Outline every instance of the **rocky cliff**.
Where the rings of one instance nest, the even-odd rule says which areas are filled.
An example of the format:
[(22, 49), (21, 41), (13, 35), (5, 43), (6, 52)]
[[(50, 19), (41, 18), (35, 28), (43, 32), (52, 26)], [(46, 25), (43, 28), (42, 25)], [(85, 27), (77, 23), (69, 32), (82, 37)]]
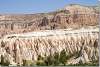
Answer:
[(70, 27), (71, 28), (78, 28), (84, 26), (93, 26), (98, 25), (99, 17), (99, 11), (96, 9), (92, 7), (78, 5), (72, 4), (73, 5), (69, 5), (62, 9), (52, 12), (47, 13), (33, 14), (28, 14), (12, 15), (0, 15), (0, 31), (3, 31), (1, 32), (0, 32), (1, 36), (5, 35), (6, 34), (16, 33), (20, 33), (32, 31), (37, 30), (46, 30), (50, 29), (48, 30), (55, 29), (65, 29)]
[[(98, 63), (99, 61), (99, 47), (98, 42), (99, 36), (98, 38), (99, 30), (98, 24), (99, 20), (99, 11), (95, 7), (91, 7), (78, 5), (72, 5), (74, 4), (70, 5), (69, 5), (64, 8), (53, 12), (36, 14), (23, 14), (17, 15), (19, 14), (9, 15), (0, 15), (0, 57), (0, 64), (3, 65), (29, 65), (34, 64), (36, 65), (42, 63), (40, 62), (45, 62), (44, 66), (45, 65), (51, 65), (53, 64), (51, 63), (59, 65), (64, 62), (64, 66), (66, 64), (77, 64), (94, 63), (94, 62)], [(54, 58), (55, 54), (57, 54), (55, 58), (56, 59), (56, 63), (55, 61)], [(60, 55), (60, 59), (59, 61), (62, 63), (58, 63), (58, 60)], [(42, 60), (39, 59), (42, 58)], [(36, 62), (40, 61), (39, 62), (39, 63)], [(49, 60), (48, 58), (49, 56)], [(53, 63), (54, 61), (55, 63)], [(67, 57), (64, 57), (65, 56)], [(49, 63), (50, 61), (50, 64)]]
[[(50, 30), (36, 32), (32, 32), (23, 34), (17, 34), (7, 35), (1, 39), (0, 40), (0, 55), (1, 56), (4, 57), (3, 62), (5, 63), (9, 62), (9, 64), (16, 65), (14, 64), (19, 65), (17, 64), (21, 65), (23, 64), (23, 60), (29, 60), (35, 63), (37, 60), (38, 56), (41, 56), (45, 58), (46, 57), (50, 55), (52, 55), (56, 52), (60, 53), (62, 50), (66, 50), (67, 55), (72, 55), (73, 53), (73, 56), (69, 58), (69, 60), (65, 63), (68, 64), (76, 64), (80, 62), (83, 63), (90, 63), (91, 61), (95, 61), (99, 59), (99, 55), (98, 38), (99, 29), (97, 28), (92, 28), (84, 29), (86, 28), (82, 28), (80, 29), (74, 30), (68, 29), (62, 30), (64, 29), (58, 30), (54, 30), (50, 31)], [(1, 59), (2, 59), (1, 57), (0, 58)], [(79, 56), (76, 56), (77, 55)]]

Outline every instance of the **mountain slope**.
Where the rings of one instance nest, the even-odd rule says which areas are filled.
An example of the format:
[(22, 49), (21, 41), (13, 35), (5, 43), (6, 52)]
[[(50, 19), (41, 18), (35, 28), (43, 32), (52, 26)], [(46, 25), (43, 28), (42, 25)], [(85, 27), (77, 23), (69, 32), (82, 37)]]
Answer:
[(16, 33), (20, 33), (32, 31), (41, 30), (45, 30), (60, 29), (75, 28), (79, 28), (83, 26), (93, 26), (98, 25), (99, 17), (99, 12), (96, 7), (96, 9), (93, 8), (95, 7), (90, 7), (79, 5), (69, 5), (67, 6), (62, 9), (52, 12), (47, 13), (31, 14), (20, 14), (16, 15), (18, 14), (13, 15), (15, 14), (9, 15), (0, 15), (0, 31), (3, 31), (1, 32), (0, 33), (1, 37), (2, 36), (6, 34)]

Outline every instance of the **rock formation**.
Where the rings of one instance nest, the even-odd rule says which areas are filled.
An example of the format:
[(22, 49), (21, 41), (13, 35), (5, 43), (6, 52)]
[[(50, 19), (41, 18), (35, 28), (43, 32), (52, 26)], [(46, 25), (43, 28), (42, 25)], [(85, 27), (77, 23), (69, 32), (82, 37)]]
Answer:
[(0, 31), (3, 31), (1, 32), (0, 33), (1, 37), (2, 36), (6, 34), (16, 33), (31, 32), (29, 31), (40, 30), (46, 30), (50, 29), (48, 30), (55, 29), (65, 29), (70, 27), (71, 28), (78, 28), (82, 26), (93, 26), (98, 25), (99, 17), (99, 11), (95, 9), (92, 7), (77, 5), (69, 5), (64, 8), (60, 10), (58, 10), (54, 12), (45, 13), (35, 14), (29, 14), (13, 15), (0, 15)]
[(77, 58), (67, 62), (69, 63), (67, 64), (75, 64), (80, 62), (81, 61), (83, 62), (81, 63), (86, 63), (94, 60), (98, 60), (99, 56), (98, 55), (99, 51), (98, 42), (98, 37), (99, 29), (97, 28), (90, 29), (92, 28), (84, 29), (83, 27), (82, 29), (76, 30), (66, 30), (68, 29), (62, 30), (56, 30), (48, 31), (50, 30), (45, 31), (33, 32), (23, 34), (19, 34), (7, 35), (1, 39), (0, 40), (0, 55), (5, 56), (8, 58), (6, 59), (7, 58), (3, 58), (11, 64), (18, 64), (22, 65), (23, 64), (23, 60), (30, 60), (34, 62), (38, 60), (37, 59), (39, 55), (43, 57), (45, 57), (51, 54), (54, 54), (56, 52), (60, 52), (64, 49), (65, 49), (67, 54), (69, 55), (71, 54), (75, 54), (74, 57), (77, 57), (75, 56), (76, 54), (74, 53), (79, 52), (79, 54)]
[(63, 50), (65, 50), (68, 56), (69, 55), (73, 55), (67, 60), (66, 64), (77, 64), (81, 62), (82, 63), (91, 63), (91, 61), (98, 61), (99, 57), (98, 35), (99, 33), (98, 25), (99, 19), (99, 11), (94, 7), (85, 6), (77, 5), (69, 5), (62, 9), (54, 12), (44, 13), (36, 14), (32, 14), (8, 15), (0, 15), (0, 61), (1, 59), (0, 63), (6, 65), (21, 65), (27, 62), (28, 61), (34, 63), (37, 61), (38, 57), (38, 56), (42, 56), (44, 58), (50, 55), (56, 54), (55, 53), (55, 52), (59, 53)]

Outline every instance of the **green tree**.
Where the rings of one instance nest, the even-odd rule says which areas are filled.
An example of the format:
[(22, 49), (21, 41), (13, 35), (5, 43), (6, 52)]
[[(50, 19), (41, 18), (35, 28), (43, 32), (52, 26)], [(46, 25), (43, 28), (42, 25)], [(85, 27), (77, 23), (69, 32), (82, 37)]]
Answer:
[(66, 51), (64, 50), (62, 50), (60, 54), (60, 58), (59, 59), (60, 63), (64, 64), (65, 67), (66, 64), (66, 57), (67, 59)]
[(38, 55), (38, 59), (37, 60), (36, 65), (41, 66), (45, 66), (46, 65), (44, 61), (44, 58), (40, 55)]
[(59, 53), (55, 52), (54, 57), (54, 65), (56, 66), (60, 64), (59, 59), (60, 58)]

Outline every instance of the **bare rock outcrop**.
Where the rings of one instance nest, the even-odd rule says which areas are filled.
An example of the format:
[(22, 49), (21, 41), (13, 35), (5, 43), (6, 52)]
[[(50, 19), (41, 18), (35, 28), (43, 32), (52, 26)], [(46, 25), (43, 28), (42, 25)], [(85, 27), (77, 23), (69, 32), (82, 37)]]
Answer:
[(91, 61), (95, 61), (99, 59), (99, 55), (98, 36), (99, 32), (98, 28), (99, 16), (99, 12), (95, 7), (91, 7), (78, 5), (69, 5), (62, 9), (54, 12), (44, 13), (34, 14), (30, 14), (10, 15), (0, 15), (0, 54), (1, 64), (12, 65), (21, 65), (25, 63), (25, 60), (31, 61), (34, 63), (37, 61), (38, 57), (39, 56), (46, 57), (50, 55), (52, 55), (56, 52), (59, 53), (63, 50), (66, 50), (66, 53), (69, 55), (73, 55), (67, 60), (66, 64), (70, 64), (85, 63), (90, 63)]
[(17, 14), (13, 15), (14, 14), (10, 15), (0, 15), (0, 36), (2, 36), (8, 34), (21, 33), (33, 31), (38, 30), (44, 30), (59, 29), (74, 28), (79, 28), (83, 26), (93, 26), (98, 25), (99, 17), (99, 11), (92, 7), (77, 5), (69, 5), (64, 8), (60, 10), (58, 10), (54, 12), (45, 13), (35, 14), (25, 14), (15, 15)]
[[(37, 59), (39, 55), (43, 57), (45, 57), (51, 54), (54, 54), (56, 52), (60, 52), (64, 49), (65, 49), (67, 54), (69, 55), (73, 53), (75, 58), (71, 60), (71, 63), (70, 60), (66, 63), (71, 64), (75, 64), (80, 62), (81, 61), (83, 63), (87, 63), (91, 61), (98, 60), (99, 56), (98, 38), (98, 32), (99, 32), (98, 28), (90, 29), (92, 28), (87, 29), (81, 28), (83, 29), (75, 30), (56, 30), (48, 31), (50, 30), (45, 31), (33, 32), (22, 34), (18, 34), (8, 35), (1, 39), (0, 40), (0, 54), (4, 56), (7, 56), (3, 54), (7, 54), (8, 55), (7, 60), (9, 60), (10, 64), (14, 64), (15, 63), (21, 65), (23, 64), (23, 60), (30, 60), (34, 62), (38, 60)], [(2, 48), (5, 51), (1, 51)], [(76, 51), (77, 53), (78, 56), (76, 56)], [(1, 60), (1, 55), (0, 58)], [(12, 59), (14, 60), (11, 60)]]

